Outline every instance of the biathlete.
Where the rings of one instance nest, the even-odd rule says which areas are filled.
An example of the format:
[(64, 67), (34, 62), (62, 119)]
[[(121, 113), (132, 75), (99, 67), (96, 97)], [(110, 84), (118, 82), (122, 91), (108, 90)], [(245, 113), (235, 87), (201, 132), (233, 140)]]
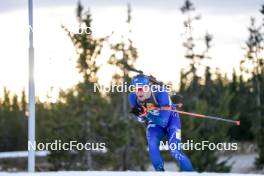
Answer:
[[(156, 171), (164, 171), (164, 162), (160, 153), (159, 148), (160, 142), (166, 135), (169, 145), (170, 146), (180, 146), (178, 145), (181, 141), (181, 124), (178, 112), (172, 112), (168, 110), (170, 109), (174, 110), (177, 108), (173, 104), (170, 97), (168, 93), (165, 89), (156, 86), (156, 90), (152, 88), (153, 84), (149, 77), (144, 75), (138, 75), (132, 79), (131, 84), (136, 87), (135, 92), (131, 92), (129, 95), (129, 102), (131, 107), (131, 111), (138, 119), (138, 121), (142, 122), (147, 123), (146, 133), (149, 152), (149, 156), (153, 166)], [(180, 147), (171, 147), (170, 150), (171, 155), (177, 160), (181, 171), (193, 171), (193, 168), (191, 162), (187, 156), (183, 153)]]

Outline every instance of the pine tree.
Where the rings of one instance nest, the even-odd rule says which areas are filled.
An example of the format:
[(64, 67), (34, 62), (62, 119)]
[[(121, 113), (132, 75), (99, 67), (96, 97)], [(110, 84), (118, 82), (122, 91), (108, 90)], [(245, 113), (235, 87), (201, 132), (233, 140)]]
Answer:
[(84, 82), (96, 82), (96, 74), (98, 70), (98, 66), (94, 63), (96, 63), (96, 59), (100, 53), (103, 46), (103, 42), (106, 38), (97, 38), (92, 35), (92, 27), (91, 25), (92, 21), (91, 14), (90, 10), (83, 12), (83, 7), (80, 2), (78, 2), (77, 13), (77, 17), (79, 24), (79, 32), (77, 33), (72, 32), (68, 30), (65, 26), (62, 26), (65, 30), (72, 41), (76, 49), (77, 55), (78, 53), (77, 67), (79, 71), (83, 76), (84, 80)]
[(249, 129), (251, 129), (253, 124), (252, 122), (252, 118), (248, 118), (255, 115), (251, 113), (253, 108), (254, 110), (254, 101), (252, 93), (250, 90), (250, 86), (249, 82), (245, 80), (243, 75), (238, 75), (234, 69), (232, 79), (228, 86), (230, 91), (233, 95), (233, 97), (230, 103), (230, 116), (240, 120), (241, 124), (238, 129), (237, 126), (234, 126), (230, 127), (229, 132), (228, 131), (231, 140), (246, 141), (253, 141), (254, 137), (253, 131)]
[(264, 50), (264, 40), (262, 32), (262, 26), (257, 24), (256, 19), (252, 17), (250, 20), (250, 25), (248, 29), (249, 33), (248, 41), (247, 39), (246, 43), (246, 47), (244, 49), (246, 53), (244, 58), (242, 59), (240, 64), (240, 68), (242, 72), (247, 78), (247, 82), (249, 83), (249, 87), (250, 93), (254, 98), (253, 102), (249, 106), (253, 107), (249, 111), (254, 118), (252, 121), (253, 125), (252, 128), (253, 132), (257, 137), (257, 141), (259, 149), (259, 157), (256, 162), (258, 167), (263, 167), (264, 163), (262, 158), (264, 158), (263, 151), (263, 142), (264, 136), (261, 129), (263, 128), (262, 123), (263, 119), (263, 115), (262, 111), (263, 105), (262, 101), (263, 94), (261, 90), (261, 86), (263, 85), (263, 78), (264, 60), (263, 56)]
[[(193, 33), (194, 29), (194, 22), (200, 20), (200, 16), (194, 15), (195, 9), (193, 3), (188, 0), (186, 0), (181, 10), (186, 17), (184, 21), (184, 26), (186, 30), (185, 35), (185, 41), (183, 45), (186, 49), (185, 58), (189, 60), (190, 64), (188, 69), (181, 72), (181, 87), (180, 92), (185, 98), (184, 103), (185, 110), (205, 114), (218, 114), (229, 115), (228, 106), (232, 96), (228, 91), (224, 89), (221, 75), (218, 74), (218, 79), (213, 81), (210, 67), (203, 68), (203, 61), (206, 59), (210, 59), (209, 54), (209, 50), (211, 47), (212, 35), (206, 33), (203, 40), (205, 49), (199, 52), (196, 48), (202, 44), (195, 38)], [(225, 134), (226, 129), (223, 125), (207, 120), (188, 118), (183, 118), (183, 138), (199, 142), (205, 140), (212, 142), (226, 141)], [(187, 151), (190, 157), (194, 167), (194, 169), (200, 172), (205, 171), (210, 171), (219, 172), (228, 171), (230, 168), (226, 165), (226, 161), (219, 163), (217, 151), (212, 151), (208, 149), (204, 151)], [(198, 70), (204, 70), (204, 78), (198, 75)], [(217, 135), (214, 131), (218, 131)]]
[[(264, 56), (263, 58), (264, 50), (264, 37), (263, 32), (264, 22), (260, 25), (256, 25), (256, 19), (251, 17), (251, 24), (249, 28), (248, 27), (249, 33), (249, 37), (246, 43), (246, 56), (241, 62), (241, 66), (242, 70), (248, 74), (250, 78), (249, 80), (252, 84), (251, 88), (253, 89), (253, 94), (255, 98), (254, 104), (256, 108), (253, 110), (257, 113), (254, 113), (255, 117), (253, 121), (254, 126), (253, 131), (257, 137), (256, 138), (257, 143), (258, 147), (258, 151), (259, 155), (255, 162), (258, 169), (264, 169), (264, 129), (263, 131), (264, 125), (264, 107), (263, 103), (264, 99), (264, 95), (262, 90), (264, 89)], [(264, 15), (264, 4), (260, 10), (260, 14)], [(248, 63), (251, 67), (250, 69), (244, 65), (242, 64)]]
[[(115, 121), (118, 121), (122, 127), (123, 133), (119, 134), (120, 138), (123, 138), (124, 142), (120, 148), (119, 146), (119, 153), (115, 153), (116, 157), (118, 158), (116, 164), (116, 169), (127, 170), (144, 170), (146, 169), (145, 165), (147, 160), (146, 156), (147, 156), (145, 148), (146, 147), (146, 143), (144, 139), (145, 136), (143, 130), (138, 123), (134, 122), (130, 117), (128, 113), (129, 109), (128, 104), (128, 92), (124, 92), (120, 93), (113, 93), (109, 95), (114, 108), (114, 114), (116, 114)], [(127, 18), (128, 34), (125, 34), (129, 37), (121, 36), (121, 41), (117, 43), (111, 44), (111, 48), (113, 52), (109, 60), (109, 63), (115, 66), (119, 70), (119, 74), (115, 74), (112, 81), (113, 84), (121, 84), (130, 82), (129, 73), (129, 69), (134, 68), (134, 64), (137, 58), (137, 50), (134, 46), (132, 39), (130, 38), (131, 30), (131, 8), (128, 3), (127, 14)]]
[[(92, 31), (87, 31), (92, 29), (92, 20), (90, 11), (83, 12), (83, 8), (79, 1), (77, 9), (77, 17), (79, 24), (80, 31), (85, 31), (87, 32), (80, 32), (75, 33), (70, 31), (64, 26), (62, 26), (72, 41), (78, 55), (77, 62), (77, 67), (79, 72), (83, 77), (83, 81), (67, 91), (61, 91), (59, 98), (59, 102), (51, 106), (53, 112), (52, 112), (50, 116), (55, 116), (53, 125), (50, 127), (55, 131), (57, 131), (57, 137), (65, 141), (75, 140), (82, 143), (91, 142), (104, 142), (105, 134), (101, 132), (107, 132), (102, 128), (107, 128), (104, 123), (105, 119), (110, 118), (107, 111), (103, 111), (101, 108), (107, 106), (107, 102), (98, 91), (94, 92), (94, 84), (98, 84), (97, 72), (99, 68), (97, 65), (97, 59), (101, 51), (104, 38), (97, 38), (93, 36)], [(99, 165), (98, 162), (102, 162), (96, 159), (99, 154), (92, 151), (88, 151), (79, 151), (74, 154), (71, 152), (54, 152), (50, 155), (49, 160), (54, 165), (53, 169), (56, 170), (64, 168), (70, 170), (74, 169), (85, 170), (89, 169), (90, 170), (103, 167), (105, 165)], [(64, 162), (60, 161), (64, 160)]]
[(8, 88), (4, 87), (4, 91), (3, 100), (1, 106), (2, 107), (1, 110), (2, 110), (1, 115), (1, 123), (0, 123), (2, 131), (1, 134), (1, 141), (2, 141), (1, 145), (1, 149), (2, 151), (6, 151), (10, 150), (10, 146), (12, 151), (12, 145), (11, 147), (13, 141), (10, 133), (9, 132), (10, 129), (5, 127), (10, 127), (9, 119), (11, 107), (10, 92), (6, 89)]
[(17, 95), (15, 95), (11, 96), (10, 91), (7, 90), (7, 88), (4, 88), (4, 94), (3, 101), (0, 101), (0, 122), (1, 120), (0, 127), (1, 131), (0, 140), (2, 141), (0, 145), (0, 150), (3, 151), (9, 151), (26, 150), (27, 146), (27, 123), (26, 119), (21, 110)]
[(193, 92), (189, 92), (189, 96), (193, 98), (189, 100), (187, 100), (193, 102), (197, 100), (200, 92), (201, 87), (200, 89), (201, 78), (198, 76), (197, 71), (198, 69), (202, 69), (202, 63), (204, 59), (209, 59), (208, 52), (211, 46), (212, 37), (213, 36), (208, 33), (206, 33), (203, 40), (204, 42), (205, 49), (202, 51), (198, 51), (197, 48), (199, 41), (193, 35), (193, 33), (194, 29), (193, 24), (201, 19), (201, 16), (195, 15), (194, 16), (195, 8), (192, 2), (188, 0), (186, 0), (184, 4), (181, 8), (181, 11), (186, 17), (183, 23), (185, 28), (185, 42), (183, 42), (183, 45), (186, 49), (185, 58), (189, 60), (189, 68), (183, 72), (182, 77), (182, 79), (185, 79), (188, 86), (191, 90), (193, 89), (197, 91)]

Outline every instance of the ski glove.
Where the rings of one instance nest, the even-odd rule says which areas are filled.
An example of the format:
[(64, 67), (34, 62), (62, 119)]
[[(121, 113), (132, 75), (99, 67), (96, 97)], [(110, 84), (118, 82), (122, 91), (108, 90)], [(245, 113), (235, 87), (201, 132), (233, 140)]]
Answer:
[(135, 115), (135, 116), (139, 116), (145, 113), (145, 109), (141, 107), (133, 107), (131, 111), (129, 112), (131, 113)]

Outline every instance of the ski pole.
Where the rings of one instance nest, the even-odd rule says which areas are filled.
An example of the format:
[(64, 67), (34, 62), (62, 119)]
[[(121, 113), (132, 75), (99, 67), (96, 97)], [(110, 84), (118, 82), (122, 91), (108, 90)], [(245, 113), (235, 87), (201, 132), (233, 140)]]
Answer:
[(188, 112), (176, 110), (169, 110), (172, 112), (178, 112), (180, 114), (191, 116), (193, 117), (204, 118), (215, 120), (222, 121), (230, 123), (233, 123), (237, 125), (238, 126), (240, 126), (240, 122), (239, 120), (235, 120), (227, 119), (219, 117), (211, 116), (200, 114)]
[(169, 108), (171, 107), (156, 108), (152, 107), (152, 108), (147, 110), (147, 111), (145, 111), (146, 113), (145, 113), (140, 116), (145, 116), (148, 110), (149, 111), (152, 110), (167, 110), (172, 112), (176, 112), (183, 115), (187, 115), (193, 117), (204, 118), (220, 121), (222, 121), (235, 124), (238, 126), (240, 126), (240, 122), (239, 120), (235, 120), (227, 119), (220, 117), (211, 116), (195, 113), (188, 112), (177, 110), (173, 110)]

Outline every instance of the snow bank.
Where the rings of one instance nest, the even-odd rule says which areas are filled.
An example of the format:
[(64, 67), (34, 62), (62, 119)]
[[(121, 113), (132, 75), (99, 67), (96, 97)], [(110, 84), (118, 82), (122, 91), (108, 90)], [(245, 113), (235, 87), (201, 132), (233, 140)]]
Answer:
[[(14, 151), (12, 152), (0, 152), (0, 159), (7, 158), (24, 158), (28, 157), (28, 151)], [(49, 153), (49, 151), (36, 151), (35, 154), (36, 156), (43, 157), (47, 156)]]
[(62, 172), (48, 172), (28, 173), (14, 173), (0, 172), (0, 176), (226, 176), (224, 175), (233, 176), (260, 176), (256, 174), (241, 174), (223, 173), (198, 173), (194, 172), (190, 173), (184, 172), (134, 172), (130, 171), (124, 172), (117, 172), (97, 171), (67, 171), (69, 172), (64, 171)]

